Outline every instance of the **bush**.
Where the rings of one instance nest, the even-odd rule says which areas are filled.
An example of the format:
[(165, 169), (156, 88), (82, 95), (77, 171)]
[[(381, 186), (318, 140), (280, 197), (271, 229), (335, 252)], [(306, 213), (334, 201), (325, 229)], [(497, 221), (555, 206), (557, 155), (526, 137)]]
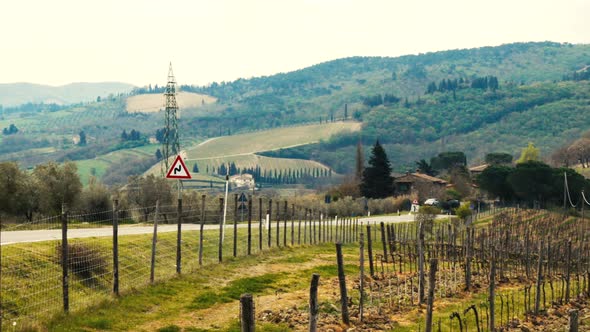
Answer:
[(468, 203), (464, 203), (466, 204), (463, 204), (455, 210), (455, 213), (460, 220), (464, 222), (468, 217), (472, 215), (472, 212), (470, 208)]
[[(86, 279), (90, 278), (94, 275), (96, 276), (106, 273), (108, 264), (106, 259), (102, 254), (98, 248), (95, 248), (83, 243), (76, 243), (72, 244), (68, 244), (68, 267), (73, 273), (82, 278)], [(61, 242), (57, 246), (57, 259), (59, 264), (62, 265), (62, 259), (63, 255)]]

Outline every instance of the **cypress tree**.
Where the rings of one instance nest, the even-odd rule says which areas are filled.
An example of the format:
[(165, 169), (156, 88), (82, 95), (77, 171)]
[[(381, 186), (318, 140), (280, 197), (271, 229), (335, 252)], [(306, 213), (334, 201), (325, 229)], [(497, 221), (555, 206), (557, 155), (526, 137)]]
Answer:
[(355, 163), (355, 180), (359, 181), (359, 183), (362, 179), (363, 170), (364, 166), (364, 160), (361, 141), (359, 140), (357, 144), (356, 156)]
[(393, 178), (391, 175), (391, 165), (383, 148), (377, 140), (372, 150), (371, 156), (368, 162), (369, 166), (366, 167), (363, 172), (362, 181), (360, 186), (361, 192), (366, 198), (383, 198), (391, 196), (394, 192), (393, 183)]

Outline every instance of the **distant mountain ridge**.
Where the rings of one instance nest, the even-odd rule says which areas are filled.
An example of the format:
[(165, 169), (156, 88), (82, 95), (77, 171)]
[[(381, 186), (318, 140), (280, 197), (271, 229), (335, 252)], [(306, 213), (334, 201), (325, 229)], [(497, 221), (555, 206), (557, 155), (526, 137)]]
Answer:
[(125, 93), (131, 91), (135, 85), (119, 82), (98, 82), (94, 83), (86, 82), (72, 83), (60, 86), (52, 86), (39, 84), (19, 82), (20, 83), (8, 83), (0, 84), (0, 105), (5, 107), (10, 106), (15, 106), (28, 103), (43, 103), (70, 104), (84, 102), (95, 101), (98, 96), (105, 97), (111, 94)]

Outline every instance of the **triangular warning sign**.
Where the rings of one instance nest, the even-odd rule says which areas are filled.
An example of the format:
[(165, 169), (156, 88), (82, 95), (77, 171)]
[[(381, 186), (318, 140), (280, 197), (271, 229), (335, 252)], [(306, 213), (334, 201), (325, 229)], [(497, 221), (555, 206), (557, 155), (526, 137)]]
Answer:
[(191, 176), (181, 156), (179, 154), (170, 168), (167, 173), (166, 178), (171, 179), (191, 179)]

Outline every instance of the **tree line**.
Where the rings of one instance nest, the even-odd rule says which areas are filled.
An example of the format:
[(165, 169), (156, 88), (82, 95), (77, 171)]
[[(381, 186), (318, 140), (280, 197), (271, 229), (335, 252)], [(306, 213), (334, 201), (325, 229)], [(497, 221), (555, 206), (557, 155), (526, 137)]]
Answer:
[(474, 89), (489, 90), (496, 91), (499, 87), (499, 82), (497, 76), (488, 76), (478, 77), (476, 76), (471, 79), (460, 77), (462, 78), (448, 79), (442, 79), (438, 84), (433, 81), (429, 83), (426, 89), (426, 94), (432, 94), (436, 92), (443, 92), (455, 91), (459, 89), (474, 88)]
[[(240, 168), (236, 166), (235, 162), (231, 162), (228, 167), (226, 164), (222, 164), (218, 167), (212, 167), (210, 170), (208, 164), (206, 167), (206, 172), (223, 176), (227, 174), (231, 176), (239, 174), (250, 174), (256, 183), (277, 184), (293, 184), (303, 182), (312, 179), (332, 177), (332, 170), (325, 168), (277, 169), (263, 169), (258, 165), (251, 167)], [(198, 171), (198, 165), (195, 163), (193, 167), (193, 172), (195, 165)]]

